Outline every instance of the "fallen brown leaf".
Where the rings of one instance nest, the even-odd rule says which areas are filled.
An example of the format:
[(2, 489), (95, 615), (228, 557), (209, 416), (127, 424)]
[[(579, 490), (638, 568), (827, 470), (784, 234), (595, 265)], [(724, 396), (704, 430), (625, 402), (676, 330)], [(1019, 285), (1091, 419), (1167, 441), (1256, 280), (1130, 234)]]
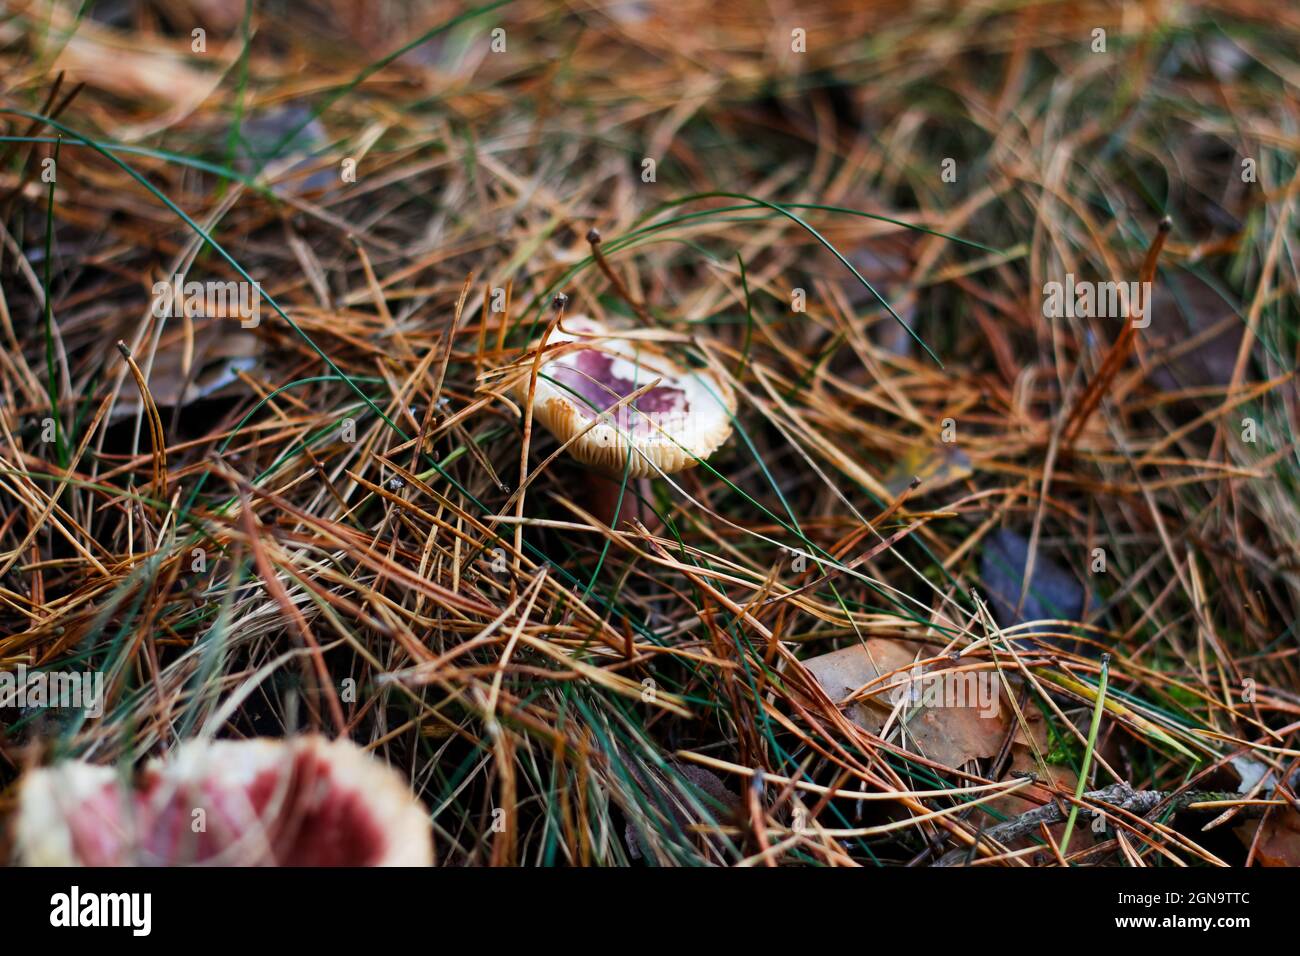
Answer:
[[(891, 723), (887, 739), (912, 752), (957, 769), (972, 760), (995, 756), (1009, 727), (1010, 714), (994, 674), (955, 669), (945, 660), (916, 671), (914, 664), (939, 654), (934, 646), (913, 645), (875, 637), (862, 644), (822, 655), (803, 662), (832, 700), (841, 703), (870, 683), (872, 696), (850, 703), (845, 712), (853, 722), (874, 734), (880, 734), (897, 702), (910, 692), (917, 705), (905, 707)], [(961, 688), (992, 687), (993, 692), (982, 707), (978, 695), (966, 693), (962, 706), (955, 706)], [(941, 696), (934, 688), (944, 688)]]

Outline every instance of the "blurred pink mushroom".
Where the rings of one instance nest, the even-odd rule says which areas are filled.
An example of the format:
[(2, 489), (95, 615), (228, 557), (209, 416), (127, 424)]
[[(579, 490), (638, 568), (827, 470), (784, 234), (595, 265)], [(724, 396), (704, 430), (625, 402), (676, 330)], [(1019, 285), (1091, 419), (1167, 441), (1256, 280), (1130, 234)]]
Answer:
[(350, 741), (308, 736), (284, 740), (258, 739), (242, 741), (186, 742), (165, 760), (153, 760), (129, 783), (116, 768), (71, 761), (27, 772), (20, 784), (15, 840), (18, 862), (33, 866), (210, 865), (327, 866), (423, 866), (432, 864), (431, 826), (428, 814), (397, 772)]

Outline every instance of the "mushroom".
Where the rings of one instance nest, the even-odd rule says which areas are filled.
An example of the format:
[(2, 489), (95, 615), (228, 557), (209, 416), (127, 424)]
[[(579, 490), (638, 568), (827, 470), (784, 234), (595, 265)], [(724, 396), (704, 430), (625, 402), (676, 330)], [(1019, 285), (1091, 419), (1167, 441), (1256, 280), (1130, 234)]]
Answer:
[(70, 761), (26, 772), (19, 787), (15, 843), (19, 863), (36, 866), (81, 865), (89, 866), (214, 864), (225, 865), (334, 866), (429, 865), (433, 862), (430, 816), (396, 771), (347, 740), (308, 736), (287, 740), (189, 741), (164, 760), (151, 760), (132, 783), (115, 767)]
[[(595, 515), (611, 525), (635, 515), (641, 517), (632, 501), (638, 496), (628, 487), (620, 510), (617, 504), (624, 476), (638, 481), (640, 497), (648, 497), (648, 477), (679, 472), (709, 458), (730, 436), (736, 399), (729, 385), (709, 370), (688, 370), (643, 342), (629, 341), (595, 319), (579, 315), (565, 318), (537, 347), (545, 348), (532, 397), (532, 417), (560, 441), (574, 459), (591, 467), (587, 503)], [(514, 394), (521, 403), (528, 402), (531, 375), (521, 377)], [(635, 394), (636, 398), (619, 406), (620, 401)]]

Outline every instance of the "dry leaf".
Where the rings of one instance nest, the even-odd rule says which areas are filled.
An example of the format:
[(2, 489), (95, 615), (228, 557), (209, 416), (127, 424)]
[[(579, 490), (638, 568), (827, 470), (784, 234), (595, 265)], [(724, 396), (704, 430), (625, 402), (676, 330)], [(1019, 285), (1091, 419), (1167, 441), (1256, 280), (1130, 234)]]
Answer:
[(1026, 622), (1042, 620), (1080, 620), (1084, 612), (1086, 596), (1077, 574), (1058, 564), (1040, 548), (1035, 558), (1030, 585), (1021, 602), (1025, 571), (1028, 566), (1029, 542), (1022, 534), (1001, 527), (989, 535), (985, 542), (980, 563), (980, 574), (994, 617), (1002, 627), (1007, 628)]
[(1236, 831), (1245, 844), (1249, 845), (1257, 830), (1260, 831), (1255, 856), (1263, 867), (1300, 867), (1300, 812), (1292, 807), (1274, 809), (1263, 821), (1248, 821), (1237, 827)]
[[(215, 323), (203, 323), (195, 329), (192, 353), (186, 349), (178, 334), (165, 336), (146, 372), (151, 396), (159, 408), (182, 407), (201, 399), (219, 397), (238, 381), (238, 373), (255, 367), (260, 346), (257, 336), (238, 329), (223, 329)], [(113, 421), (136, 413), (140, 408), (139, 394), (133, 389), (123, 391), (112, 413)]]
[(933, 447), (916, 447), (908, 450), (896, 463), (884, 480), (886, 488), (896, 497), (909, 487), (914, 477), (919, 477), (922, 482), (916, 494), (926, 494), (963, 480), (973, 473), (970, 457), (954, 443), (942, 443)]
[[(880, 733), (899, 699), (910, 694), (915, 706), (907, 706), (892, 723), (887, 740), (951, 768), (959, 768), (971, 760), (995, 756), (1009, 727), (1011, 714), (996, 675), (989, 671), (950, 670), (954, 666), (946, 659), (920, 670), (913, 667), (919, 653), (921, 661), (939, 654), (936, 647), (903, 643), (877, 637), (857, 645), (802, 662), (834, 702), (840, 703), (873, 680), (872, 698), (851, 703), (845, 711), (852, 721), (875, 735)], [(881, 674), (893, 674), (888, 680), (876, 681)], [(905, 718), (905, 730), (898, 726)]]
[[(739, 797), (713, 772), (697, 765), (670, 759), (671, 768), (704, 795), (704, 799), (684, 789), (672, 776), (665, 777), (666, 783), (653, 796), (642, 774), (631, 762), (626, 764), (631, 775), (641, 788), (647, 800), (654, 806), (657, 797), (661, 802), (666, 797), (669, 803), (669, 809), (677, 826), (684, 832), (694, 825), (705, 822), (696, 807), (701, 807), (714, 819), (735, 811), (740, 803)], [(646, 842), (654, 842), (655, 827), (647, 822), (640, 826), (629, 819), (625, 826), (624, 835), (632, 859), (641, 859), (646, 856)]]

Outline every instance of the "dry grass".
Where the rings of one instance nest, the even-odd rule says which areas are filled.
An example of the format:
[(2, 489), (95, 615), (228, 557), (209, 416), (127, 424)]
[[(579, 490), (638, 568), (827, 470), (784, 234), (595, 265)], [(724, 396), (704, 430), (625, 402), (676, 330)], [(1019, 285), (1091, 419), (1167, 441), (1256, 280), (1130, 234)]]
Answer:
[[(1010, 775), (1008, 738), (996, 757), (948, 767), (853, 722), (798, 662), (880, 637), (956, 651), (1053, 727), (1036, 769), (1093, 762), (1094, 783), (1166, 793), (1168, 803), (1111, 813), (1107, 835), (1070, 841), (1071, 863), (1171, 865), (1259, 858), (1245, 808), (1229, 798), (1208, 833), (1180, 793), (1237, 789), (1229, 761), (1247, 754), (1287, 780), (1297, 756), (1300, 519), (1296, 465), (1296, 219), (1300, 13), (1252, 0), (1138, 7), (960, 4), (919, 13), (853, 0), (786, 9), (764, 5), (514, 2), (468, 17), (444, 3), (282, 4), (104, 2), (78, 21), (76, 5), (13, 1), (0, 21), (0, 243), (0, 663), (103, 670), (110, 697), (102, 719), (23, 713), (4, 737), (0, 782), (58, 754), (135, 761), (193, 735), (282, 735), (305, 727), (353, 737), (401, 768), (434, 815), (438, 861), (453, 864), (924, 864), (971, 845), (980, 829), (1075, 788)], [(652, 483), (661, 528), (605, 526), (585, 510), (581, 471), (507, 397), (559, 290), (576, 311), (626, 326), (731, 380), (739, 398), (735, 437), (705, 465)], [(982, 608), (980, 554), (999, 527), (1027, 538), (1034, 561), (1064, 567), (1093, 597), (1081, 620), (1019, 624), (1014, 644)], [(1044, 319), (1042, 287), (1054, 279), (1137, 280), (1145, 258), (1158, 290), (1151, 327), (1126, 335), (1114, 319)], [(152, 284), (179, 271), (192, 279), (257, 280), (265, 296), (256, 329), (227, 317), (152, 317)], [(1051, 836), (1034, 830), (1027, 851), (984, 841), (977, 855), (1010, 865), (1059, 864)], [(1096, 742), (1087, 742), (1102, 651), (1110, 654), (1109, 691)], [(297, 158), (252, 162), (302, 127)], [(596, 265), (585, 235), (595, 226), (616, 283)], [(1167, 213), (1174, 224), (1159, 255), (1147, 254)], [(207, 52), (191, 52), (190, 29), (207, 27)], [(1108, 573), (1090, 574), (1094, 547), (1107, 551)], [(807, 53), (791, 52), (791, 28), (807, 30)], [(1107, 53), (1090, 50), (1092, 28), (1107, 29)], [(1254, 158), (1258, 182), (1242, 183), (1241, 158)], [(893, 317), (839, 257), (891, 302)], [(939, 438), (952, 418), (959, 456)]]

